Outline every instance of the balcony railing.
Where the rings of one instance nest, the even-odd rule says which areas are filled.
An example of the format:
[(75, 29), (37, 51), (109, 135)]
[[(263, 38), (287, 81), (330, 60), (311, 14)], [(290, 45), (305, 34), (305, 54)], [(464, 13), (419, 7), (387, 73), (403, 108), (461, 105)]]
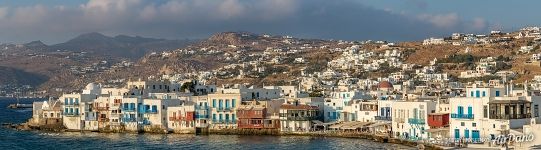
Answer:
[(375, 120), (392, 121), (391, 120), (393, 119), (389, 116), (375, 116)]
[(416, 118), (409, 118), (408, 121), (408, 123), (412, 124), (416, 124), (423, 125), (425, 124), (425, 120), (424, 119)]
[(219, 107), (218, 106), (217, 111), (229, 111), (232, 109), (229, 107)]
[(287, 120), (294, 121), (305, 121), (316, 120), (317, 117), (287, 117)]
[(145, 113), (153, 114), (157, 114), (159, 112), (156, 110), (146, 110)]
[(109, 107), (96, 107), (96, 110), (101, 111), (108, 111), (109, 109)]
[(195, 115), (195, 118), (198, 119), (209, 118), (209, 115)]
[(134, 112), (137, 110), (134, 108), (124, 108), (121, 110), (128, 112)]
[(98, 121), (101, 122), (109, 122), (110, 119), (108, 118), (98, 118)]
[(146, 125), (151, 125), (151, 122), (147, 119), (143, 119), (143, 121), (139, 122), (139, 124)]
[(472, 114), (451, 114), (451, 118), (462, 119), (473, 119), (474, 117), (474, 115)]
[(493, 114), (491, 114), (489, 118), (492, 119), (522, 119), (531, 118), (531, 115), (529, 114), (507, 114), (503, 115), (497, 114), (499, 115)]
[(195, 109), (200, 110), (207, 110), (208, 108), (208, 106), (196, 106)]
[(79, 116), (79, 113), (72, 112), (70, 113), (65, 113), (62, 115), (70, 117), (75, 116)]
[(79, 103), (65, 103), (67, 104), (63, 104), (66, 106), (79, 106)]
[(122, 118), (122, 122), (136, 122), (136, 118)]

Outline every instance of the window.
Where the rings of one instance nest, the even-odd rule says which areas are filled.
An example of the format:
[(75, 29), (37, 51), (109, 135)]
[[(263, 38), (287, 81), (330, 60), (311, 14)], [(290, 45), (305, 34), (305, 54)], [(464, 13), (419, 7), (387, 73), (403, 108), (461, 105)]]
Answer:
[(152, 112), (157, 112), (157, 110), (158, 110), (156, 105), (153, 105), (152, 108)]
[(216, 114), (212, 114), (212, 117), (215, 122), (216, 119)]
[(482, 97), (485, 97), (486, 96), (486, 92), (484, 91), (482, 91)]
[(472, 127), (476, 127), (476, 123), (472, 123)]
[(535, 105), (534, 106), (534, 115), (535, 117), (539, 117), (539, 105), (537, 104)]
[(225, 102), (225, 107), (228, 108), (229, 108), (229, 99), (226, 99)]
[(463, 122), (461, 122), (461, 126), (465, 126), (465, 123)]
[(480, 91), (478, 89), (476, 92), (476, 97), (479, 98), (480, 96)]
[(216, 99), (213, 99), (212, 102), (212, 107), (216, 107)]
[(495, 94), (496, 97), (499, 97), (500, 95), (500, 91), (496, 91)]
[(472, 97), (474, 97), (474, 92), (472, 90), (470, 93), (471, 98)]
[(235, 107), (236, 100), (234, 99), (230, 100), (232, 101), (232, 107)]
[(462, 106), (458, 106), (457, 111), (457, 112), (459, 115), (464, 114), (464, 111)]

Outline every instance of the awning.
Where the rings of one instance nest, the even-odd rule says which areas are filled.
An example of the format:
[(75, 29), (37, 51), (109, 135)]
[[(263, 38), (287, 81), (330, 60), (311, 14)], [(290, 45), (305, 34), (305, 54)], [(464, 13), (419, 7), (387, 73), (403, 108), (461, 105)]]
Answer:
[(348, 129), (346, 130), (358, 129), (370, 124), (372, 123), (370, 122), (350, 122), (350, 123), (341, 127), (341, 129)]
[(313, 123), (317, 125), (324, 125), (324, 123), (318, 120), (312, 120)]

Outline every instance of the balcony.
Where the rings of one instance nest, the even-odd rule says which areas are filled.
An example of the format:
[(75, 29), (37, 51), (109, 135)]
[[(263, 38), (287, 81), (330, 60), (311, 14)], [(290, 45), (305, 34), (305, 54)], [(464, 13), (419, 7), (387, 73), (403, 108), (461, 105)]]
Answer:
[(207, 110), (208, 108), (208, 106), (196, 106), (195, 109), (198, 110)]
[(134, 108), (123, 108), (122, 110), (126, 112), (134, 112), (137, 110)]
[(416, 118), (409, 118), (408, 121), (408, 123), (413, 124), (424, 125), (425, 124), (425, 120), (424, 119)]
[(67, 103), (65, 104), (63, 105), (65, 106), (79, 106), (79, 103)]
[(143, 119), (143, 121), (139, 122), (139, 124), (146, 125), (151, 125), (151, 122), (147, 119)]
[(108, 111), (109, 109), (109, 107), (96, 107), (96, 110), (101, 111)]
[(524, 119), (531, 118), (531, 114), (497, 114), (499, 115), (494, 114), (490, 114), (490, 119), (502, 119), (506, 120), (513, 119)]
[(156, 110), (146, 110), (145, 113), (154, 114), (158, 114), (158, 111)]
[(121, 118), (122, 122), (136, 122), (136, 118), (122, 118), (122, 120)]
[(473, 119), (474, 117), (474, 115), (472, 114), (451, 114), (451, 118), (460, 119)]
[(305, 121), (316, 120), (317, 117), (287, 117), (287, 120), (292, 121)]
[(228, 107), (219, 107), (218, 106), (217, 111), (229, 111), (232, 109)]
[(392, 121), (392, 118), (389, 116), (375, 116), (375, 120), (388, 121)]
[(79, 113), (72, 112), (70, 113), (66, 113), (66, 112), (62, 115), (69, 117), (79, 116)]
[(195, 115), (195, 118), (198, 119), (205, 119), (209, 118), (209, 115)]
[(108, 122), (111, 120), (108, 118), (98, 118), (98, 122)]

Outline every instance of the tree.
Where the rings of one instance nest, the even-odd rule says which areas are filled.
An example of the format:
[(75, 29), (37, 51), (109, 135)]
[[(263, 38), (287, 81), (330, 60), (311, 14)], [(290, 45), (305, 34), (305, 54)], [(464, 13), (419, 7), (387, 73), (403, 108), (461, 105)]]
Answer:
[(191, 93), (195, 93), (195, 84), (192, 82), (186, 82), (181, 86), (180, 90), (183, 91), (185, 91), (187, 88)]

